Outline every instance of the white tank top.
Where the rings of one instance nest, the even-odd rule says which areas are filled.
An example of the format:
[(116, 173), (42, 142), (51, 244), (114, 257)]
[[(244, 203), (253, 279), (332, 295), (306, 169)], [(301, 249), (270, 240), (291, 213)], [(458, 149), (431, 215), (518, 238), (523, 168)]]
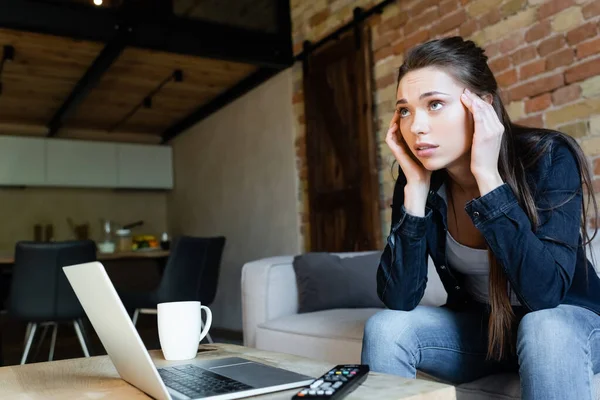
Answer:
[[(446, 254), (448, 265), (454, 270), (464, 275), (465, 277), (464, 285), (466, 290), (472, 295), (474, 299), (485, 304), (489, 304), (489, 272), (490, 268), (487, 249), (472, 248), (461, 244), (454, 239), (448, 230), (446, 241)], [(512, 305), (521, 305), (515, 294), (511, 290), (510, 295), (510, 300)], [(438, 193), (447, 202), (445, 186), (444, 184)]]

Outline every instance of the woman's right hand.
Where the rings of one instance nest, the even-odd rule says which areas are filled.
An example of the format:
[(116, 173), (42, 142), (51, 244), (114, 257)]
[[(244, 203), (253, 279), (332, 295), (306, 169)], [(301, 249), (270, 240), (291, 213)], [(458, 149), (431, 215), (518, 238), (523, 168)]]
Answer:
[(402, 138), (399, 129), (399, 115), (398, 111), (395, 111), (386, 136), (386, 143), (389, 147), (402, 170), (407, 180), (407, 184), (420, 186), (424, 185), (428, 187), (430, 182), (431, 172), (425, 168), (423, 166), (413, 155)]

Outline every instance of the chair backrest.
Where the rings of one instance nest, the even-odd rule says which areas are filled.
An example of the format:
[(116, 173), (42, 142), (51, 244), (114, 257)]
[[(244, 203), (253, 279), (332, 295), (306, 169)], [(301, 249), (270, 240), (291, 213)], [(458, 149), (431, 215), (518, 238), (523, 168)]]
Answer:
[(90, 240), (82, 241), (72, 241), (45, 243), (41, 242), (19, 242), (16, 246), (13, 274), (8, 301), (8, 313), (15, 317), (27, 321), (54, 321), (67, 320), (84, 317), (85, 313), (78, 300), (62, 269), (63, 266), (96, 261), (96, 244)]
[(205, 305), (209, 305), (213, 302), (216, 292), (222, 255), (225, 244), (225, 236), (203, 238), (199, 237), (181, 236), (174, 241), (169, 258), (157, 291), (157, 302), (190, 301), (200, 301)]

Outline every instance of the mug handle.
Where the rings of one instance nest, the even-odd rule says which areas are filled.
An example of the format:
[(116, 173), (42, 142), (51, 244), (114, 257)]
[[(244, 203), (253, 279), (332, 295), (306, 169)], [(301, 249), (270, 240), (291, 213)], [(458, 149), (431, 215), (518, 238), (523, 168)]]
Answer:
[(200, 311), (201, 313), (203, 308), (206, 312), (207, 318), (204, 328), (200, 333), (198, 342), (201, 342), (205, 337), (207, 335), (212, 323), (212, 313), (209, 307), (202, 305), (201, 304), (201, 309)]

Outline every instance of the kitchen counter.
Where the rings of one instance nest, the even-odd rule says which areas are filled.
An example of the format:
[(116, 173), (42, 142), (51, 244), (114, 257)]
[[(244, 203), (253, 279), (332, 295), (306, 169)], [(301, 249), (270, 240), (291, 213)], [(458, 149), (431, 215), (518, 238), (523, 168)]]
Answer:
[[(143, 250), (123, 252), (105, 253), (97, 252), (97, 261), (111, 260), (134, 259), (152, 259), (167, 258), (170, 253), (168, 250), (157, 249), (155, 250)], [(14, 251), (4, 250), (6, 251), (0, 251), (0, 264), (14, 264)]]

